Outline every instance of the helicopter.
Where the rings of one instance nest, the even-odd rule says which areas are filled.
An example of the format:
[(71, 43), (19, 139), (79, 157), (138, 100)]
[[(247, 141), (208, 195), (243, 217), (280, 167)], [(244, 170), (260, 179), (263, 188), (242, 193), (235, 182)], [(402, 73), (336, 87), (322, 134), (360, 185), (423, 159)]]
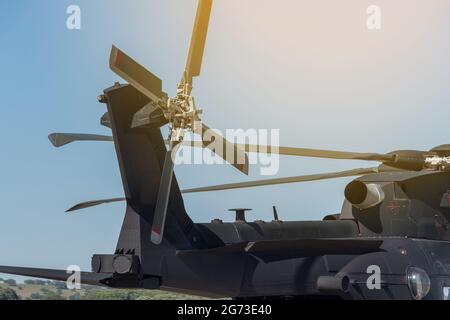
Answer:
[[(48, 137), (57, 148), (76, 141), (105, 141), (114, 143), (126, 197), (85, 202), (70, 208), (71, 212), (101, 204), (126, 201), (126, 211), (115, 252), (108, 254), (95, 254), (91, 261), (92, 271), (81, 273), (81, 283), (118, 288), (158, 289), (215, 298), (227, 297), (241, 300), (252, 299), (381, 299), (420, 300), (425, 299), (450, 300), (450, 145), (443, 145), (427, 151), (403, 150), (382, 154), (250, 145), (233, 143), (218, 134), (215, 139), (242, 161), (230, 164), (245, 175), (249, 172), (247, 152), (276, 152), (282, 155), (350, 160), (379, 161), (381, 166), (330, 173), (254, 181), (181, 190), (174, 173), (173, 157), (183, 145), (208, 148), (206, 141), (195, 142), (185, 141), (185, 133), (209, 130), (201, 121), (202, 111), (196, 105), (192, 94), (194, 77), (199, 77), (213, 0), (199, 0), (187, 63), (175, 96), (171, 99), (162, 89), (162, 81), (114, 45), (110, 57), (110, 68), (129, 84), (114, 84), (97, 99), (108, 108), (100, 122), (111, 129), (112, 136), (55, 133)], [(218, 219), (205, 223), (194, 223), (185, 209), (182, 194), (205, 192), (332, 179), (342, 177), (357, 177), (345, 188), (345, 197), (341, 213), (324, 217), (322, 221), (283, 221), (274, 207), (273, 221), (247, 222), (246, 212), (250, 209), (233, 209), (236, 215), (234, 223), (225, 223)], [(66, 281), (69, 275), (63, 270), (0, 266), (0, 273)], [(369, 285), (373, 276), (367, 270), (378, 270), (379, 281)], [(169, 138), (163, 138), (161, 127), (170, 125)], [(212, 152), (225, 159), (225, 154), (213, 148)]]

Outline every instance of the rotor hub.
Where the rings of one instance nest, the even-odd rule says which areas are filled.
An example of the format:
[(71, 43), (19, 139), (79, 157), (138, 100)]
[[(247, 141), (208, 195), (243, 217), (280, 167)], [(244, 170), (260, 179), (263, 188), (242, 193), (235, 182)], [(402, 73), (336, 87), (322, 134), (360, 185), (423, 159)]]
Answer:
[(194, 97), (190, 95), (192, 88), (190, 84), (179, 84), (177, 91), (177, 96), (174, 98), (168, 99), (167, 108), (163, 111), (166, 118), (169, 122), (171, 127), (170, 140), (173, 142), (182, 142), (185, 131), (194, 132), (198, 129), (198, 125), (201, 121), (200, 116), (202, 114), (202, 110), (196, 108)]
[(450, 171), (450, 156), (446, 157), (437, 156), (433, 156), (431, 157), (427, 157), (425, 160), (425, 167), (428, 169), (432, 169), (440, 171)]

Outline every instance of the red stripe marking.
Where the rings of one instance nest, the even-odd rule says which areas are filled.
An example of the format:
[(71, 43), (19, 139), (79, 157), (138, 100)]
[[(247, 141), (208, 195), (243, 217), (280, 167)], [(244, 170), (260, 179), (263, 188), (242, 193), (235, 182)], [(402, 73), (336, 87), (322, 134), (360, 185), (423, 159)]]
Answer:
[(390, 202), (388, 206), (388, 208), (392, 210), (401, 208), (400, 204), (399, 204), (395, 202)]
[(159, 237), (161, 234), (161, 230), (158, 228), (154, 228), (156, 227), (152, 228), (152, 233), (154, 233), (158, 235)]

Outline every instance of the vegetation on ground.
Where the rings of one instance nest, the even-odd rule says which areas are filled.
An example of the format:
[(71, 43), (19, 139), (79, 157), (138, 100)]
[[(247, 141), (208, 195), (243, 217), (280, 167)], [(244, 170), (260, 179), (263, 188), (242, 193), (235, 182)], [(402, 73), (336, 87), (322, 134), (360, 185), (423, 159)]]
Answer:
[(0, 279), (0, 300), (198, 300), (203, 298), (186, 295), (154, 290), (110, 289), (93, 286), (84, 286), (79, 290), (68, 290), (64, 282), (37, 280), (27, 280), (22, 283), (18, 283), (14, 280), (10, 279)]

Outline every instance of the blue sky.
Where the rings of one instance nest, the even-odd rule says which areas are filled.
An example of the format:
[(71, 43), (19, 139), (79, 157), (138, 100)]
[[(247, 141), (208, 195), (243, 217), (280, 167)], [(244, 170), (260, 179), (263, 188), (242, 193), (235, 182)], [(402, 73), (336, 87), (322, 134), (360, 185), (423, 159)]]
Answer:
[[(195, 95), (199, 106), (205, 109), (204, 121), (217, 129), (236, 128), (280, 129), (282, 145), (356, 151), (386, 152), (397, 149), (429, 149), (440, 144), (449, 143), (447, 122), (450, 117), (449, 2), (445, 0), (422, 1), (344, 0), (340, 2), (299, 0), (215, 0), (202, 76), (195, 84)], [(64, 214), (65, 209), (80, 201), (121, 196), (123, 192), (114, 149), (110, 143), (76, 144), (57, 150), (51, 147), (46, 136), (52, 132), (79, 132), (109, 134), (107, 129), (99, 126), (99, 118), (106, 110), (96, 102), (96, 96), (119, 79), (107, 68), (110, 45), (116, 44), (164, 80), (164, 89), (172, 95), (184, 65), (196, 6), (196, 0), (70, 0), (0, 0), (0, 89), (0, 167), (1, 185), (0, 218), (1, 265), (15, 265), (60, 268), (75, 264), (89, 270), (91, 254), (113, 252), (123, 216), (124, 206), (120, 204), (95, 208), (73, 215)], [(339, 212), (342, 203), (343, 189), (350, 179), (186, 196), (185, 203), (194, 221), (205, 222), (217, 217), (230, 222), (233, 218), (226, 209), (243, 206), (256, 209), (251, 214), (254, 219), (271, 219), (271, 206), (276, 204), (284, 220), (320, 219), (325, 215)], [(196, 167), (179, 166), (176, 172), (182, 188), (246, 180), (230, 166)], [(373, 165), (359, 162), (282, 158), (279, 177), (339, 170)], [(366, 8), (373, 3), (382, 8), (382, 31), (374, 32), (366, 29)], [(66, 27), (66, 8), (71, 4), (80, 5), (82, 12), (82, 30), (69, 32)], [(256, 168), (250, 178), (258, 179)]]

